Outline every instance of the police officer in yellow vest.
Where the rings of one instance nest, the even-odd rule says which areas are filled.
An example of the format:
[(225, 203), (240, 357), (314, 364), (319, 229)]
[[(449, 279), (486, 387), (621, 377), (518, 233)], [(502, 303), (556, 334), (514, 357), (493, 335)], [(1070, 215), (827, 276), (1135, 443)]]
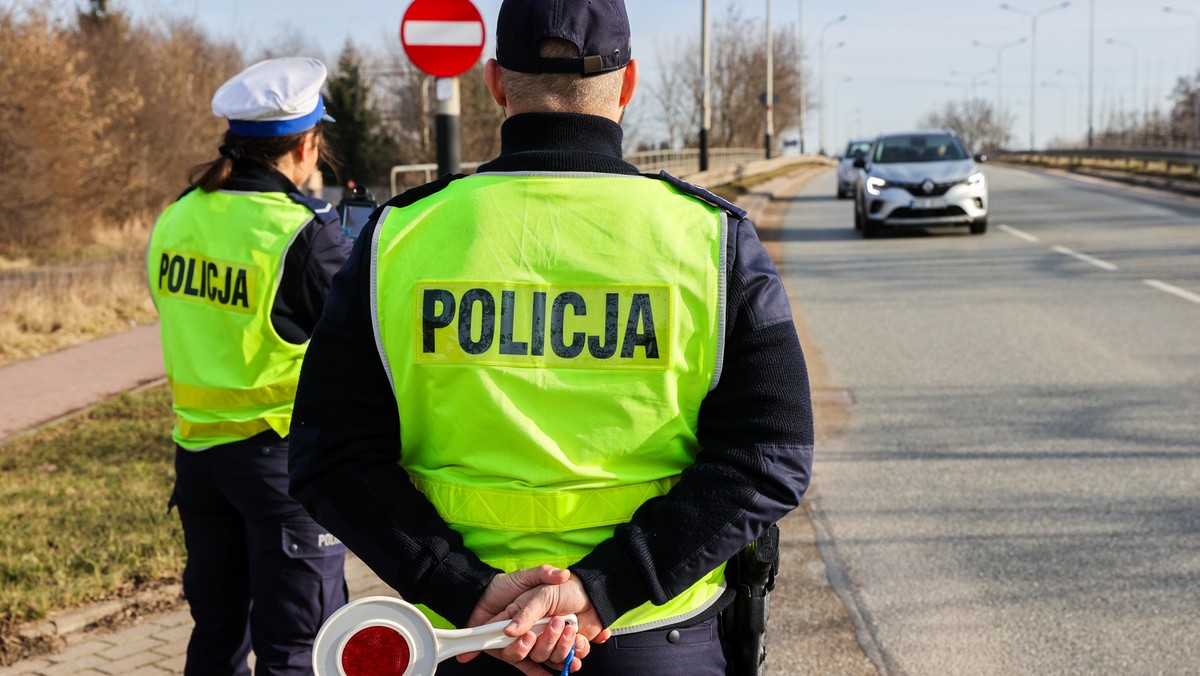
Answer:
[[(529, 675), (559, 668), (573, 639), (586, 674), (725, 674), (718, 617), (732, 600), (724, 563), (800, 503), (810, 476), (813, 436), (807, 375), (784, 287), (743, 210), (668, 175), (647, 177), (622, 160), (621, 117), (639, 81), (623, 0), (504, 0), (498, 19), (496, 59), (486, 64), (487, 85), (505, 111), (501, 155), (471, 176), (450, 176), (395, 197), (375, 215), (335, 283), (302, 371), (292, 439), (292, 492), (315, 516), (406, 598), (423, 604), (437, 625), (465, 627), (510, 617), (516, 647), (494, 654)], [(439, 674), (516, 674), (502, 661), (482, 658), (440, 665)], [(580, 615), (579, 631), (552, 623), (553, 642), (523, 634), (534, 621), (569, 611)]]
[(303, 196), (297, 188), (312, 174), (322, 153), (322, 125), (328, 121), (321, 92), (326, 76), (325, 66), (315, 59), (281, 58), (254, 64), (219, 88), (212, 101), (213, 113), (230, 121), (218, 159), (194, 169), (189, 190), (160, 216), (150, 239), (147, 261), (150, 289), (160, 316), (164, 358), (175, 410), (176, 483), (172, 501), (179, 509), (189, 556), (182, 580), (195, 625), (188, 645), (186, 675), (250, 674), (247, 657), (254, 650), (257, 674), (311, 674), (311, 644), (322, 622), (346, 601), (343, 545), (315, 522), (288, 493), (287, 442), (301, 363), (334, 275), (350, 253), (334, 208), (324, 201)]

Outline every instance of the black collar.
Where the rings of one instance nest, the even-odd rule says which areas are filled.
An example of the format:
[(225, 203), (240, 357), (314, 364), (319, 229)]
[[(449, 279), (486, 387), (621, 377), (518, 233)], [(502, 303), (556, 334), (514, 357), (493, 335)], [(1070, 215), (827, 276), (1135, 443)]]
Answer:
[(501, 152), (499, 157), (479, 167), (478, 172), (509, 172), (532, 171), (557, 172), (587, 172), (638, 175), (638, 169), (622, 160), (623, 132), (619, 124), (603, 117), (573, 113), (525, 113), (507, 119), (501, 127)]
[(280, 192), (290, 194), (296, 194), (300, 192), (291, 180), (274, 168), (251, 160), (242, 160), (235, 162), (231, 176), (222, 188), (224, 190), (243, 192)]

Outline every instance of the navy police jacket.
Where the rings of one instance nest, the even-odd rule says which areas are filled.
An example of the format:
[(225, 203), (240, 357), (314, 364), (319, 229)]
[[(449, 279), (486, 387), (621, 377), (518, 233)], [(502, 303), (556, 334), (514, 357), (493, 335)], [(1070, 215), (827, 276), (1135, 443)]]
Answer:
[[(680, 182), (680, 189), (724, 207), (730, 215), (726, 341), (722, 378), (701, 406), (698, 435), (702, 451), (669, 494), (649, 501), (588, 557), (589, 568), (570, 568), (583, 583), (601, 620), (608, 625), (624, 612), (647, 601), (664, 603), (694, 582), (684, 571), (709, 571), (725, 561), (798, 505), (810, 479), (813, 441), (812, 414), (805, 363), (782, 282), (745, 212)], [(291, 431), (291, 493), (314, 517), (408, 600), (426, 604), (461, 627), (497, 570), (480, 561), (410, 482), (397, 462), (402, 452), (396, 402), (376, 346), (371, 317), (371, 222), (358, 239), (349, 261), (337, 276), (303, 365)], [(503, 124), (501, 156), (479, 168), (480, 172), (588, 172), (638, 174), (638, 170), (622, 160), (622, 128), (610, 120), (586, 115), (537, 113), (513, 116)], [(404, 208), (439, 190), (456, 177), (448, 177), (393, 198), (389, 205)]]

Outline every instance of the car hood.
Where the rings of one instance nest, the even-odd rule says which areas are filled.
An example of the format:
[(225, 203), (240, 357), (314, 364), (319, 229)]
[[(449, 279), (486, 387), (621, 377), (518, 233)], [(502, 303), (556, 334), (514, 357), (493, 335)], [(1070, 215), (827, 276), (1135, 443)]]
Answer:
[(945, 183), (963, 180), (976, 171), (976, 164), (972, 159), (954, 161), (876, 164), (871, 167), (870, 175), (902, 183), (920, 183), (927, 179), (931, 180), (937, 183)]

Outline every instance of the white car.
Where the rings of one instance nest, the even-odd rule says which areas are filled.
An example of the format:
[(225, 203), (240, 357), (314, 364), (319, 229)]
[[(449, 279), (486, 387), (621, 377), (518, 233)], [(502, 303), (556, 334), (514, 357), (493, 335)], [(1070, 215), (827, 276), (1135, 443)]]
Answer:
[(855, 162), (859, 172), (854, 211), (855, 226), (865, 238), (875, 237), (886, 228), (919, 228), (937, 226), (967, 226), (972, 234), (984, 234), (987, 228), (989, 195), (986, 178), (976, 165), (987, 158), (981, 155), (973, 158), (953, 131), (941, 130), (882, 135), (875, 140), (868, 155)]
[(871, 139), (857, 139), (849, 141), (844, 154), (840, 156), (837, 171), (837, 197), (840, 199), (853, 197), (856, 185), (858, 169), (854, 166), (855, 160), (866, 155), (869, 151), (872, 143)]

